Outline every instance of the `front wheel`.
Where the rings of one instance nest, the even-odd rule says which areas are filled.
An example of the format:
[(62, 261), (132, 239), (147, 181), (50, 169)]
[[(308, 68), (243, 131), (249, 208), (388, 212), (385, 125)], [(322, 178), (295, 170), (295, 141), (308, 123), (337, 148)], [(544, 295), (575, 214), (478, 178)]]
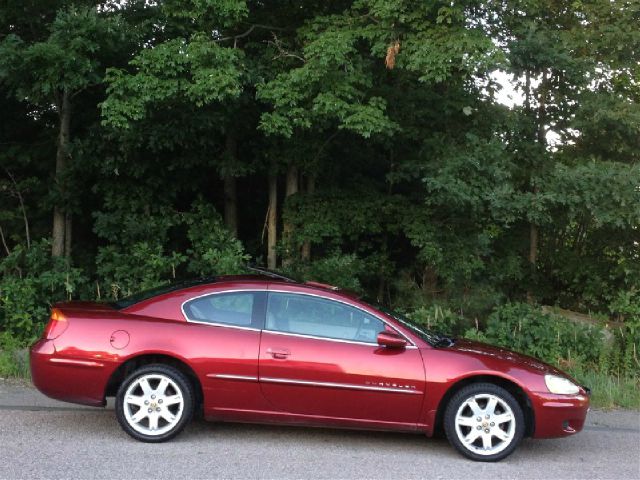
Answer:
[(446, 434), (449, 441), (458, 451), (468, 458), (478, 461), (498, 461), (510, 455), (515, 449), (523, 437), (525, 428), (523, 411), (513, 396), (505, 389), (491, 383), (476, 383), (463, 388), (452, 397), (445, 411), (444, 424)]
[(133, 372), (120, 386), (116, 399), (116, 412), (117, 418), (124, 431), (138, 440), (146, 442), (160, 442), (168, 440), (176, 436), (192, 418), (194, 409), (194, 399), (193, 388), (189, 380), (178, 370), (170, 366), (161, 364), (155, 364), (142, 367)]

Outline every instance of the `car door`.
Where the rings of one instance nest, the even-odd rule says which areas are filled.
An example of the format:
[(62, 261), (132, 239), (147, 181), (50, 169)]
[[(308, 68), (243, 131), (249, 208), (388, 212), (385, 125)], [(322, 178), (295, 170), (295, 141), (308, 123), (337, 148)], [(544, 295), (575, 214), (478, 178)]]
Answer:
[(380, 331), (391, 328), (375, 316), (347, 303), (302, 293), (269, 292), (265, 327), (262, 333), (259, 360), (260, 385), (264, 396), (278, 410), (294, 414), (383, 423), (390, 422), (409, 427), (416, 424), (421, 410), (425, 383), (424, 367), (419, 349), (412, 345), (402, 348), (388, 348), (379, 346), (375, 341)]
[(190, 362), (201, 379), (204, 396), (204, 407), (206, 415), (211, 415), (249, 409), (262, 410), (269, 407), (263, 398), (258, 382), (258, 359), (260, 338), (266, 300), (266, 292), (249, 290), (223, 291), (212, 292), (192, 298), (184, 303), (183, 311), (187, 320), (187, 334), (181, 336), (180, 341), (189, 340)]

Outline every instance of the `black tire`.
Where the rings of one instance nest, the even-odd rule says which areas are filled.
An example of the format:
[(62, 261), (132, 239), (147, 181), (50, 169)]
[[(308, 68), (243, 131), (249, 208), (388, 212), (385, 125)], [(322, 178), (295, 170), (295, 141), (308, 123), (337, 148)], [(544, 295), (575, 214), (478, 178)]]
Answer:
[[(164, 442), (173, 438), (179, 434), (192, 419), (194, 412), (194, 391), (192, 383), (184, 374), (174, 367), (163, 364), (151, 364), (139, 368), (126, 378), (120, 386), (116, 397), (115, 408), (118, 421), (124, 431), (132, 437), (140, 441), (154, 443)], [(147, 434), (135, 429), (126, 417), (138, 412), (131, 412), (131, 407), (125, 404), (125, 396), (130, 387), (145, 376), (150, 376), (152, 382), (156, 378), (168, 378), (172, 383), (168, 388), (175, 396), (179, 393), (182, 397), (182, 407), (178, 414), (180, 416), (171, 428), (169, 422), (159, 417), (158, 423), (167, 422), (159, 430), (167, 430), (156, 434)], [(146, 409), (148, 406), (141, 406), (140, 409)], [(143, 424), (137, 428), (144, 428)], [(158, 409), (163, 406), (157, 405)], [(147, 417), (147, 422), (151, 421)]]
[[(475, 461), (492, 462), (501, 460), (512, 454), (524, 436), (525, 428), (525, 421), (522, 409), (512, 394), (503, 388), (491, 383), (476, 383), (464, 387), (451, 398), (446, 408), (444, 418), (444, 428), (446, 436), (453, 447), (464, 456)], [(483, 396), (490, 395), (498, 398), (510, 408), (515, 425), (511, 426), (510, 421), (497, 426), (510, 437), (510, 440), (501, 440), (490, 433), (495, 431), (491, 420), (495, 417), (487, 418), (483, 415), (479, 416), (472, 414), (469, 418), (478, 424), (472, 426), (460, 425), (457, 430), (456, 419), (459, 409), (470, 399), (477, 396), (477, 405), (483, 406)], [(492, 447), (496, 449), (496, 453), (477, 453), (484, 451), (482, 444), (484, 436), (483, 431), (488, 433)], [(479, 438), (467, 445), (461, 440), (460, 435), (465, 435), (473, 439), (472, 431), (478, 429)], [(499, 402), (497, 409), (499, 414), (508, 413)], [(471, 413), (471, 406), (465, 406), (461, 413)], [(488, 401), (484, 405), (488, 406)], [(497, 433), (502, 435), (502, 431)]]

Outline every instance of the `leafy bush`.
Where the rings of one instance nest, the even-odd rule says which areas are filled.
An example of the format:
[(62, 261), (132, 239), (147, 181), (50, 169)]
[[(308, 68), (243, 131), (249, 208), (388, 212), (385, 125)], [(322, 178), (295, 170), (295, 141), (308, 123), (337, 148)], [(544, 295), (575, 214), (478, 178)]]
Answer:
[(622, 326), (614, 329), (615, 339), (615, 343), (609, 354), (607, 359), (608, 365), (608, 369), (613, 372), (631, 372), (636, 376), (640, 377), (640, 290), (632, 289), (633, 290), (619, 292), (610, 306), (611, 312), (617, 315), (619, 319), (623, 322)]
[(571, 366), (578, 362), (592, 364), (597, 364), (603, 352), (606, 344), (602, 328), (577, 324), (551, 314), (544, 313), (534, 306), (522, 303), (510, 303), (496, 308), (489, 317), (483, 330), (472, 329), (466, 332), (466, 336), (502, 346), (525, 353), (557, 365)]
[(190, 213), (184, 215), (184, 221), (188, 227), (187, 236), (192, 246), (187, 251), (189, 257), (188, 268), (189, 272), (202, 276), (207, 276), (215, 274), (231, 274), (241, 272), (249, 257), (245, 252), (241, 242), (234, 238), (225, 226), (222, 218), (215, 208), (211, 205), (196, 201)]
[(102, 286), (101, 297), (116, 299), (131, 295), (137, 291), (149, 289), (160, 285), (175, 277), (177, 267), (185, 261), (186, 257), (180, 253), (174, 252), (166, 254), (162, 246), (145, 241), (135, 243), (127, 249), (112, 245), (99, 249), (96, 259), (98, 277)]
[[(102, 296), (110, 298), (119, 298), (166, 283), (180, 276), (209, 276), (215, 274), (224, 274), (237, 273), (248, 259), (241, 243), (231, 235), (224, 225), (222, 219), (213, 206), (200, 201), (195, 203), (190, 211), (165, 222), (151, 222), (143, 229), (139, 224), (135, 228), (135, 235), (129, 230), (129, 223), (124, 223), (125, 237), (139, 238), (145, 232), (153, 232), (155, 236), (147, 237), (143, 240), (136, 240), (129, 244), (113, 244), (99, 249), (96, 259), (98, 280), (102, 288)], [(168, 245), (168, 229), (172, 227), (185, 227), (178, 230), (187, 232), (185, 240), (189, 242), (190, 247), (183, 252), (172, 250)]]
[(20, 341), (8, 332), (2, 332), (0, 335), (0, 377), (15, 377), (26, 378), (30, 375), (29, 366), (28, 351), (23, 346)]
[(438, 305), (428, 307), (421, 307), (409, 313), (408, 316), (413, 320), (423, 325), (432, 330), (456, 336), (463, 334), (470, 326), (468, 320), (449, 309)]
[(296, 278), (301, 278), (325, 283), (337, 286), (344, 289), (356, 292), (362, 292), (362, 286), (359, 277), (362, 276), (366, 269), (365, 262), (355, 254), (344, 254), (339, 251), (335, 251), (327, 256), (311, 262), (307, 264), (303, 263), (299, 263), (292, 265), (289, 269), (289, 273)]
[(72, 298), (80, 286), (87, 282), (79, 268), (71, 268), (65, 258), (52, 258), (50, 242), (46, 240), (41, 240), (32, 244), (30, 249), (18, 244), (9, 255), (0, 260), (0, 330), (6, 339), (10, 336), (19, 342), (30, 342), (37, 338), (47, 320), (51, 304), (61, 300)]

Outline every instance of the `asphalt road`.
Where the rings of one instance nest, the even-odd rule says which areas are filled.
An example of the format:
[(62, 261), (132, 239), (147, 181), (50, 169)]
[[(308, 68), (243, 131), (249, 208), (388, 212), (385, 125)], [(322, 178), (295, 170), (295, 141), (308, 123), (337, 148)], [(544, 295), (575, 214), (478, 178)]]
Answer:
[(161, 478), (348, 478), (497, 479), (532, 478), (555, 479), (640, 479), (640, 411), (590, 412), (587, 426), (583, 432), (571, 438), (551, 440), (525, 440), (511, 457), (496, 464), (477, 463), (461, 458), (443, 439), (428, 439), (419, 435), (286, 427), (194, 422), (175, 441), (155, 445), (136, 442), (122, 432), (111, 409), (94, 409), (51, 401), (25, 385), (0, 380), (0, 478), (71, 478), (76, 479)]

